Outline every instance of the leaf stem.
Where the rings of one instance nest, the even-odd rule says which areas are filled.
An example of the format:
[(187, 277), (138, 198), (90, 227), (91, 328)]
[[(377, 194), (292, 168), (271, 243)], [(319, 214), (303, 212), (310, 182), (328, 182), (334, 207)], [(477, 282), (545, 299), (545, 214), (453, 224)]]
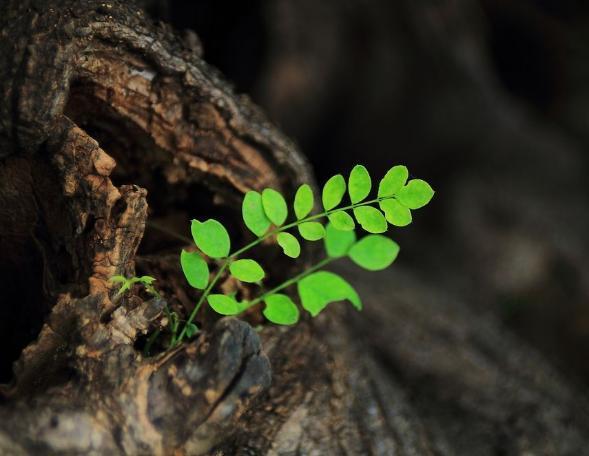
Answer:
[[(384, 200), (391, 199), (395, 199), (395, 195), (388, 197), (380, 197), (370, 200), (356, 203), (343, 207), (336, 208), (298, 220), (270, 231), (231, 254), (227, 257), (199, 299), (196, 305), (190, 314), (177, 338), (174, 337), (170, 346), (170, 349), (182, 342), (186, 335), (188, 325), (192, 323), (202, 305), (216, 284), (227, 267), (235, 258), (261, 243), (265, 240), (277, 234), (304, 223), (326, 217), (335, 212), (349, 210), (361, 206), (369, 205)], [(288, 286), (304, 277), (304, 274), (313, 272), (331, 261), (333, 261), (328, 258), (322, 261), (330, 260), (324, 264), (319, 263), (298, 276), (288, 280), (271, 291), (276, 292)], [(248, 308), (261, 301), (260, 296), (248, 304)], [(271, 292), (263, 294), (264, 297)]]
[(319, 262), (301, 273), (285, 281), (281, 284), (266, 292), (248, 303), (247, 307), (244, 308), (244, 311), (264, 300), (268, 296), (284, 289), (296, 283), (305, 277), (324, 267), (338, 258), (332, 258), (328, 257)]

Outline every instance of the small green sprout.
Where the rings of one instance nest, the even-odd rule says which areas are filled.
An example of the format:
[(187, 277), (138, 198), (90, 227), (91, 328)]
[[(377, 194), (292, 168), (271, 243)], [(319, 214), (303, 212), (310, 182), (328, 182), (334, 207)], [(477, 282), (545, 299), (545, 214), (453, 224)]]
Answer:
[[(370, 271), (382, 270), (393, 263), (399, 252), (398, 244), (384, 235), (389, 226), (403, 227), (412, 223), (412, 211), (427, 205), (435, 193), (430, 185), (421, 179), (410, 179), (407, 167), (400, 165), (392, 167), (379, 182), (376, 198), (368, 199), (373, 188), (371, 178), (365, 166), (355, 165), (347, 180), (339, 174), (329, 179), (323, 187), (321, 195), (322, 211), (313, 215), (316, 199), (311, 187), (306, 184), (300, 186), (296, 192), (293, 204), (294, 220), (288, 223), (289, 207), (284, 197), (276, 189), (266, 188), (261, 192), (247, 191), (242, 202), (242, 215), (245, 226), (256, 236), (255, 240), (231, 253), (231, 239), (225, 227), (218, 220), (191, 221), (191, 234), (198, 251), (181, 251), (180, 263), (189, 286), (203, 291), (187, 320), (181, 325), (177, 317), (169, 316), (172, 334), (170, 347), (174, 347), (187, 338), (192, 337), (199, 331), (193, 321), (204, 303), (220, 315), (238, 315), (260, 303), (264, 304), (263, 314), (268, 321), (281, 325), (291, 325), (297, 323), (300, 317), (299, 306), (282, 290), (296, 286), (301, 307), (315, 318), (329, 303), (347, 300), (358, 310), (362, 310), (362, 301), (354, 289), (343, 277), (323, 269), (331, 262), (346, 257), (359, 266)], [(324, 241), (326, 256), (318, 263), (249, 301), (239, 301), (232, 295), (212, 293), (225, 271), (241, 282), (262, 284), (266, 274), (261, 264), (243, 255), (267, 239), (274, 239), (286, 256), (295, 259), (300, 256), (301, 246), (297, 235), (307, 241)], [(152, 288), (153, 279), (147, 276), (129, 279), (116, 275), (112, 280), (122, 283), (120, 294), (138, 282)], [(219, 261), (219, 269), (211, 276), (205, 257)], [(358, 239), (358, 226), (368, 234)], [(350, 203), (343, 203), (347, 192)]]

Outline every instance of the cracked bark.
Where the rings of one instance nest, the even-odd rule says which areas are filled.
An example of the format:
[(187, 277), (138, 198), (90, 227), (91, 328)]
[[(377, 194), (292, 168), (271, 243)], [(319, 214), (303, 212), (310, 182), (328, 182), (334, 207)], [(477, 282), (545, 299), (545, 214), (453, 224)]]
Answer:
[[(204, 334), (172, 352), (144, 359), (137, 345), (159, 319), (164, 302), (135, 295), (127, 299), (116, 299), (107, 278), (114, 274), (157, 273), (167, 303), (184, 313), (194, 302), (171, 255), (183, 245), (151, 227), (163, 224), (178, 237), (191, 217), (218, 215), (226, 220), (238, 240), (247, 235), (238, 231), (236, 204), (247, 189), (274, 186), (290, 195), (299, 183), (313, 181), (306, 160), (245, 96), (236, 96), (222, 77), (202, 60), (200, 47), (195, 39), (181, 39), (165, 24), (154, 24), (129, 2), (54, 0), (50, 2), (8, 1), (0, 25), (0, 178), (0, 262), (4, 291), (1, 310), (3, 365), (16, 358), (12, 380), (0, 388), (0, 452), (10, 454), (426, 454), (579, 454), (588, 444), (587, 406), (574, 390), (536, 354), (504, 331), (489, 315), (472, 315), (466, 306), (417, 279), (411, 271), (392, 271), (376, 277), (352, 273), (368, 309), (359, 317), (335, 305), (321, 318), (290, 329), (267, 327), (258, 335), (247, 322), (199, 315)], [(285, 270), (268, 248), (271, 279), (283, 278)], [(260, 322), (254, 312), (247, 321)]]

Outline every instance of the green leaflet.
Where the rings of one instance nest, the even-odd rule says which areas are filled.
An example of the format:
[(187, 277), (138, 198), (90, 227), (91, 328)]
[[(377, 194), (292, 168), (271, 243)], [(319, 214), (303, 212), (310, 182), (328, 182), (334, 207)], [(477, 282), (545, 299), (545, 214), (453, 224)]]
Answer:
[(242, 216), (245, 224), (248, 229), (257, 236), (259, 237), (265, 234), (271, 225), (271, 221), (267, 217), (262, 204), (262, 195), (255, 191), (248, 191), (245, 195), (242, 204)]
[(285, 221), (288, 214), (288, 210), (286, 202), (283, 196), (277, 191), (267, 187), (262, 194), (262, 204), (267, 217), (275, 226), (281, 226)]
[[(409, 180), (407, 167), (400, 165), (392, 167), (378, 183), (378, 198), (369, 199), (374, 184), (367, 170), (363, 165), (356, 165), (351, 171), (347, 180), (340, 174), (329, 179), (322, 188), (321, 198), (324, 211), (311, 216), (316, 202), (311, 185), (303, 184), (297, 190), (291, 207), (297, 220), (287, 223), (289, 207), (283, 196), (276, 190), (267, 187), (262, 192), (250, 191), (244, 195), (241, 208), (244, 224), (258, 238), (231, 253), (231, 243), (228, 232), (220, 222), (210, 219), (203, 222), (192, 220), (191, 230), (194, 241), (202, 253), (182, 251), (180, 261), (186, 279), (192, 287), (205, 290), (181, 328), (182, 318), (165, 306), (165, 312), (171, 323), (166, 329), (170, 348), (175, 347), (187, 337), (193, 337), (199, 330), (193, 322), (202, 305), (207, 303), (216, 312), (223, 315), (236, 315), (258, 303), (265, 302), (263, 313), (268, 321), (284, 325), (295, 324), (300, 318), (299, 309), (290, 297), (279, 292), (296, 284), (302, 305), (312, 316), (316, 316), (331, 302), (349, 300), (356, 309), (361, 310), (362, 304), (354, 288), (343, 278), (331, 272), (320, 270), (332, 261), (346, 256), (357, 265), (371, 271), (382, 270), (394, 262), (399, 252), (399, 246), (392, 240), (379, 234), (386, 231), (389, 224), (400, 227), (412, 223), (412, 210), (422, 207), (432, 199), (434, 192), (430, 185), (420, 179)], [(238, 257), (275, 237), (284, 254), (292, 258), (301, 256), (301, 243), (291, 230), (296, 228), (303, 239), (310, 241), (324, 240), (326, 257), (308, 270), (277, 284), (268, 295), (261, 291), (249, 301), (239, 302), (233, 294), (212, 294), (227, 271), (240, 282), (259, 283), (266, 277), (263, 267), (253, 259)], [(115, 275), (111, 280), (120, 285), (119, 294), (129, 290), (135, 283), (143, 283), (146, 292), (156, 297), (161, 297), (150, 276), (127, 278)], [(214, 276), (210, 277), (207, 260), (204, 255), (219, 260)], [(356, 223), (370, 234), (357, 241)], [(152, 333), (143, 352), (148, 354), (158, 333)], [(347, 191), (351, 204), (341, 204)]]
[(342, 175), (338, 174), (330, 178), (326, 183), (323, 188), (322, 195), (322, 202), (325, 210), (328, 211), (334, 208), (340, 204), (342, 200), (346, 190), (346, 184), (344, 179)]
[(407, 167), (400, 165), (398, 165), (391, 168), (386, 174), (380, 182), (379, 187), (378, 193), (378, 197), (389, 197), (395, 195), (405, 184), (408, 178), (409, 173)]
[(262, 267), (255, 260), (249, 259), (240, 259), (235, 261), (230, 264), (229, 269), (232, 275), (239, 280), (243, 282), (251, 283), (255, 283), (260, 281), (265, 277), (265, 273)]
[(222, 315), (236, 315), (242, 312), (243, 310), (242, 306), (232, 297), (226, 295), (220, 294), (210, 294), (207, 299), (210, 306), (214, 311)]
[(300, 220), (306, 217), (312, 211), (314, 203), (314, 198), (313, 193), (311, 187), (307, 184), (302, 184), (298, 189), (295, 195), (294, 205), (294, 210), (297, 220)]
[(326, 235), (324, 240), (326, 251), (329, 257), (336, 258), (346, 256), (350, 248), (356, 240), (356, 235), (354, 231), (342, 231), (336, 228), (334, 224), (331, 223), (326, 226)]
[(412, 217), (411, 210), (400, 203), (395, 199), (388, 199), (379, 201), (379, 206), (383, 211), (385, 215), (387, 221), (391, 224), (395, 226), (402, 227), (409, 225), (412, 221)]
[(276, 324), (285, 325), (291, 325), (296, 323), (299, 319), (299, 310), (292, 300), (287, 295), (281, 294), (273, 294), (268, 296), (264, 300), (266, 306), (263, 312), (264, 316), (270, 321)]
[(282, 248), (285, 255), (292, 258), (296, 258), (300, 255), (301, 247), (299, 242), (296, 237), (291, 234), (287, 232), (282, 232), (277, 235), (277, 242)]
[(329, 303), (344, 300), (349, 300), (356, 309), (361, 310), (362, 304), (358, 295), (351, 285), (341, 277), (334, 273), (326, 271), (318, 271), (307, 276), (300, 280), (297, 285), (299, 294), (303, 308), (309, 312), (314, 317), (318, 315)]
[(206, 262), (198, 252), (189, 252), (182, 250), (180, 258), (181, 266), (184, 274), (189, 284), (194, 288), (204, 290), (208, 284), (209, 278), (209, 269)]
[(353, 218), (346, 212), (342, 210), (340, 210), (329, 214), (328, 218), (331, 223), (338, 229), (344, 231), (353, 231), (355, 227), (355, 223)]
[(397, 197), (400, 203), (411, 209), (418, 209), (428, 204), (434, 195), (434, 191), (428, 183), (420, 179), (411, 179), (398, 193)]
[(322, 239), (325, 235), (325, 230), (322, 224), (317, 222), (306, 222), (298, 225), (298, 229), (301, 236), (305, 239), (311, 241), (316, 241)]
[(370, 233), (385, 233), (388, 227), (387, 222), (383, 214), (377, 209), (371, 206), (361, 206), (353, 209), (354, 214), (358, 222), (364, 230)]
[(186, 332), (186, 336), (190, 338), (197, 334), (199, 330), (198, 329), (196, 325), (192, 323), (188, 323), (190, 324), (187, 324)]
[(213, 219), (209, 219), (202, 223), (196, 220), (192, 220), (191, 230), (192, 236), (197, 246), (203, 253), (212, 258), (223, 258), (228, 256), (230, 251), (230, 240), (228, 232), (221, 223)]
[(350, 248), (348, 255), (356, 264), (368, 270), (375, 271), (384, 269), (390, 265), (396, 258), (399, 252), (399, 245), (387, 237), (380, 235), (368, 235), (360, 240)]
[(348, 190), (351, 202), (354, 204), (360, 202), (366, 198), (370, 192), (371, 188), (371, 178), (366, 168), (361, 165), (356, 165), (351, 171), (348, 182)]

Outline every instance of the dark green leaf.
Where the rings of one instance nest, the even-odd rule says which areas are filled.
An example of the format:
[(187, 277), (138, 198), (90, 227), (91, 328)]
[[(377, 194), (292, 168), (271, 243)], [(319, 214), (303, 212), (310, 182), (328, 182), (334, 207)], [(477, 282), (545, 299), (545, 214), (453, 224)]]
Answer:
[(230, 264), (229, 268), (232, 275), (239, 280), (243, 282), (252, 283), (258, 282), (264, 278), (265, 273), (261, 266), (255, 260), (249, 259), (241, 259), (235, 261)]
[(300, 220), (304, 218), (310, 213), (313, 208), (314, 202), (314, 198), (313, 193), (311, 187), (307, 184), (302, 184), (298, 189), (295, 195), (294, 205), (294, 209), (297, 220)]
[(196, 220), (192, 220), (191, 230), (194, 241), (201, 251), (211, 258), (223, 258), (229, 255), (230, 249), (230, 240), (228, 232), (221, 223), (213, 219), (209, 219), (202, 223)]
[(418, 209), (428, 204), (434, 195), (434, 191), (428, 183), (420, 179), (413, 179), (408, 182), (406, 186), (399, 191), (397, 197), (400, 203), (411, 209)]
[(182, 269), (189, 284), (193, 287), (201, 290), (206, 288), (209, 280), (209, 269), (206, 262), (198, 252), (188, 252), (182, 249), (180, 260)]
[(336, 258), (345, 256), (350, 248), (354, 243), (356, 239), (355, 231), (342, 231), (338, 229), (331, 223), (329, 223), (326, 228), (325, 245), (326, 251), (329, 257)]
[(288, 213), (287, 205), (283, 196), (277, 191), (267, 187), (262, 194), (262, 204), (267, 217), (275, 226), (281, 226), (286, 220)]
[(327, 211), (332, 209), (339, 205), (345, 193), (346, 189), (346, 184), (344, 179), (342, 175), (339, 174), (334, 176), (328, 180), (323, 188), (322, 195), (322, 202), (325, 210)]
[(221, 294), (212, 294), (208, 296), (207, 300), (211, 308), (216, 312), (222, 315), (235, 315), (239, 314), (243, 310), (239, 303), (232, 297)]
[(377, 209), (371, 206), (361, 206), (353, 209), (356, 219), (365, 231), (372, 233), (381, 233), (386, 232), (388, 226), (384, 215)]
[(326, 271), (319, 271), (309, 275), (298, 282), (298, 290), (302, 305), (313, 317), (317, 316), (329, 303), (344, 300), (349, 300), (357, 310), (362, 310), (362, 305), (359, 296), (350, 284), (337, 274)]
[(368, 235), (352, 246), (349, 251), (349, 257), (358, 265), (368, 270), (375, 271), (384, 269), (390, 265), (396, 258), (399, 252), (399, 245), (387, 237), (380, 235)]
[(281, 294), (273, 294), (268, 296), (264, 300), (266, 306), (263, 312), (264, 316), (270, 321), (276, 324), (285, 325), (291, 325), (296, 323), (299, 319), (299, 310), (292, 300), (287, 295)]
[(355, 226), (354, 219), (346, 212), (342, 210), (331, 213), (328, 216), (328, 218), (335, 228), (342, 231), (350, 231), (354, 230)]
[(284, 254), (292, 258), (296, 258), (300, 255), (301, 249), (300, 244), (296, 237), (291, 234), (287, 232), (282, 232), (277, 235), (277, 240), (278, 244), (282, 247)]
[(370, 192), (371, 188), (371, 178), (366, 168), (361, 165), (356, 165), (352, 170), (349, 177), (348, 188), (350, 199), (353, 204), (360, 202), (366, 198)]
[(245, 195), (242, 204), (242, 217), (247, 228), (257, 236), (260, 237), (265, 234), (271, 224), (271, 222), (266, 215), (262, 202), (262, 195), (255, 191), (248, 191)]
[(389, 197), (395, 195), (405, 184), (408, 178), (408, 169), (404, 166), (398, 165), (393, 167), (389, 170), (381, 181), (379, 185), (378, 197)]
[(411, 210), (401, 204), (395, 199), (386, 199), (379, 202), (380, 207), (383, 211), (388, 222), (395, 226), (402, 227), (409, 225), (412, 221), (412, 217)]
[(322, 224), (317, 222), (306, 222), (299, 225), (298, 228), (300, 235), (305, 239), (310, 241), (314, 241), (322, 239), (325, 235), (325, 230)]

